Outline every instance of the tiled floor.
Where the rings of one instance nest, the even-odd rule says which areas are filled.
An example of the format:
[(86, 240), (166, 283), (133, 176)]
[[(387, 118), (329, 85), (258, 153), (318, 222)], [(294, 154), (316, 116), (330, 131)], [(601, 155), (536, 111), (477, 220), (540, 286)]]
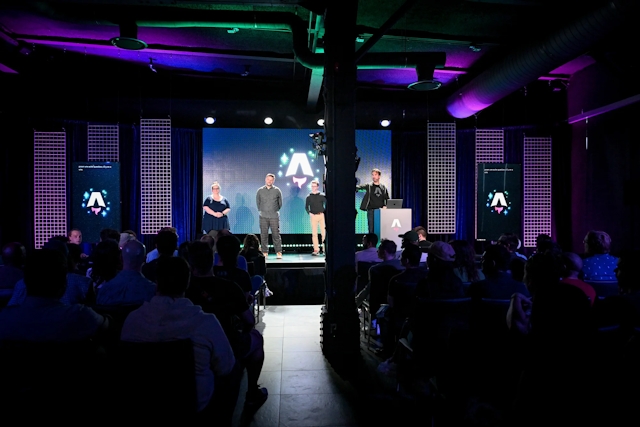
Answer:
[(262, 408), (260, 408), (251, 421), (241, 420), (241, 412), (246, 383), (244, 378), (234, 420), (236, 425), (245, 425), (265, 427), (342, 426), (358, 426), (356, 392), (350, 383), (343, 380), (333, 370), (321, 351), (320, 339), (321, 305), (311, 306), (268, 306), (261, 315), (261, 320), (257, 327), (264, 335), (265, 361), (260, 380), (261, 385), (268, 388), (269, 398)]

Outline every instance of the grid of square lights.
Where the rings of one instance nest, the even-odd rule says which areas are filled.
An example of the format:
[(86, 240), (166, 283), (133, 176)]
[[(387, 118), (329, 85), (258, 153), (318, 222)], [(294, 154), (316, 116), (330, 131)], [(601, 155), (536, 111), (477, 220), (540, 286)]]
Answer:
[(474, 211), (475, 219), (474, 223), (475, 233), (477, 239), (478, 207), (477, 193), (478, 189), (478, 164), (483, 163), (504, 163), (504, 131), (492, 129), (476, 129), (475, 147), (475, 173), (474, 177), (475, 187), (474, 197), (475, 197)]
[(428, 222), (427, 231), (431, 234), (454, 234), (456, 229), (456, 140), (455, 136), (456, 128), (455, 123), (429, 123), (427, 132), (428, 156), (427, 166), (428, 176)]
[(535, 247), (536, 237), (540, 234), (547, 234), (551, 236), (551, 220), (552, 210), (551, 206), (552, 192), (551, 184), (552, 180), (552, 167), (551, 138), (530, 138), (524, 137), (524, 146), (523, 172), (524, 178), (524, 247)]
[(141, 234), (156, 234), (161, 227), (172, 226), (171, 191), (171, 119), (141, 119), (141, 155), (140, 159), (141, 181)]
[(34, 134), (34, 247), (39, 250), (52, 236), (67, 235), (66, 145), (66, 132), (36, 132)]
[(88, 125), (88, 161), (119, 162), (119, 127), (116, 125)]

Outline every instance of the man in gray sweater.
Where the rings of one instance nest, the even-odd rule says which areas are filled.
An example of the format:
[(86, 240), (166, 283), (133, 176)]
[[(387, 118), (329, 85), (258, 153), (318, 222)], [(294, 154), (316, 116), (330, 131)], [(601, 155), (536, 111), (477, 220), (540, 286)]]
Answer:
[(274, 249), (278, 259), (282, 259), (282, 243), (280, 234), (279, 219), (279, 210), (281, 209), (283, 200), (281, 190), (277, 187), (273, 185), (275, 178), (274, 174), (268, 173), (265, 178), (265, 186), (260, 187), (257, 191), (256, 196), (256, 203), (259, 214), (259, 221), (261, 233), (261, 250), (266, 258), (268, 255), (268, 238), (269, 228), (271, 229)]

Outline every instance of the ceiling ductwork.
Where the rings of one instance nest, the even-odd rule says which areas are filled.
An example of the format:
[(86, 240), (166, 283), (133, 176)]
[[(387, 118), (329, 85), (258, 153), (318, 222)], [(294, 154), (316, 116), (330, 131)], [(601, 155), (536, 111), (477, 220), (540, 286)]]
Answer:
[(637, 14), (637, 0), (614, 0), (552, 35), (540, 43), (524, 48), (508, 57), (500, 63), (487, 70), (457, 91), (447, 99), (446, 108), (453, 117), (466, 118), (486, 108), (547, 73), (584, 53), (598, 41), (602, 39), (631, 17)]
[[(291, 31), (293, 40), (293, 50), (297, 61), (305, 67), (314, 70), (324, 69), (325, 57), (324, 53), (314, 53), (309, 49), (308, 42), (307, 26), (302, 20), (293, 14), (280, 12), (225, 12), (219, 11), (211, 12), (195, 11), (197, 19), (192, 16), (176, 16), (176, 19), (168, 20), (157, 19), (153, 20), (136, 20), (137, 27), (186, 28), (215, 28), (282, 31)], [(416, 68), (418, 64), (433, 64), (437, 69), (445, 66), (446, 54), (442, 52), (404, 53), (393, 53), (367, 53), (357, 64), (358, 69), (375, 69)]]

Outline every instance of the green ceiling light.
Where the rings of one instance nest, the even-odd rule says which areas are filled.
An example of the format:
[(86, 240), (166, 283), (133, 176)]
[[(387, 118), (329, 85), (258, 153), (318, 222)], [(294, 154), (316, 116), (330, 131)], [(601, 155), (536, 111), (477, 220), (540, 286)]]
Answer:
[(418, 79), (417, 81), (408, 85), (408, 89), (416, 91), (428, 91), (435, 90), (439, 89), (442, 85), (442, 83), (434, 79), (433, 76), (435, 65), (429, 64), (419, 63), (416, 67), (416, 71)]
[(131, 50), (141, 50), (147, 48), (148, 46), (144, 41), (137, 39), (137, 26), (135, 22), (128, 22), (119, 24), (120, 32), (120, 37), (114, 37), (109, 41), (112, 45), (122, 49)]

